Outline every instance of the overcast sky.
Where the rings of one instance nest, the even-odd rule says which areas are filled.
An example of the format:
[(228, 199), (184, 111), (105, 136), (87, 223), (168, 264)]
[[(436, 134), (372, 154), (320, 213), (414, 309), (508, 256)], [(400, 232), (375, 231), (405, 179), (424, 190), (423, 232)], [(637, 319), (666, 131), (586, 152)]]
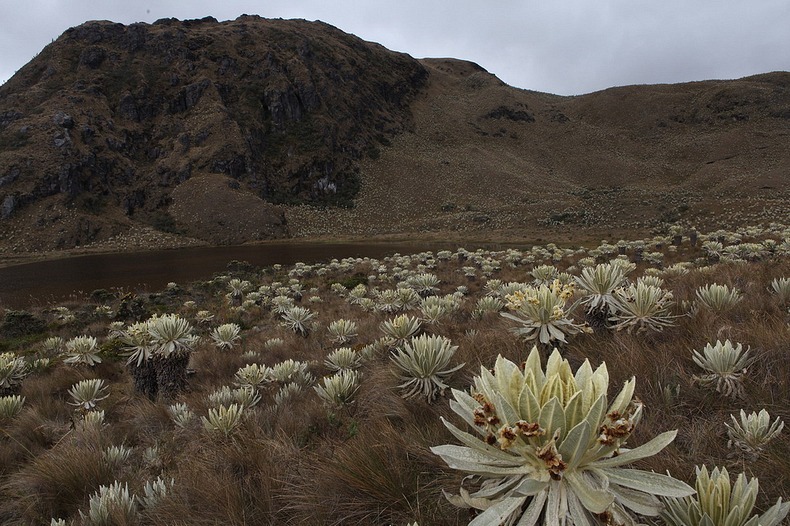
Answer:
[(474, 61), (512, 86), (564, 95), (581, 94), (613, 86), (733, 78), (777, 70), (790, 70), (790, 0), (445, 0), (305, 0), (0, 0), (0, 84), (7, 80), (45, 46), (67, 29), (89, 20), (105, 19), (123, 23), (152, 22), (163, 17), (233, 19), (244, 13), (271, 18), (300, 18), (326, 21), (339, 29), (416, 57), (450, 57)]

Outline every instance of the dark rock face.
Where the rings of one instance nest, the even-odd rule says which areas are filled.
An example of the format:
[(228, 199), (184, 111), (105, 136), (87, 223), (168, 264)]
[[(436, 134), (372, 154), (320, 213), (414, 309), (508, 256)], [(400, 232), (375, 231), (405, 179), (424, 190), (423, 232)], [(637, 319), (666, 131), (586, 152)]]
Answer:
[[(211, 18), (189, 21), (161, 20), (151, 25), (90, 22), (65, 32), (0, 89), (0, 143), (11, 147), (0, 149), (0, 218), (7, 219), (23, 208), (58, 194), (69, 207), (87, 193), (130, 217), (140, 210), (152, 213), (168, 204), (170, 191), (194, 172), (225, 174), (237, 180), (241, 188), (270, 203), (351, 206), (359, 187), (357, 162), (371, 147), (411, 126), (410, 102), (428, 79), (426, 69), (408, 55), (394, 53), (322, 23), (262, 19), (245, 15), (234, 21), (220, 23)], [(25, 166), (9, 178), (14, 166)]]

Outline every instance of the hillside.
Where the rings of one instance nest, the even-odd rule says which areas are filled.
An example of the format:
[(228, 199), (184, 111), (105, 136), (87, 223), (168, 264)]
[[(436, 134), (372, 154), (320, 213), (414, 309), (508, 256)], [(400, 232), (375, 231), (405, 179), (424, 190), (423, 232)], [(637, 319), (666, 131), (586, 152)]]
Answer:
[(705, 228), (790, 217), (788, 174), (790, 167), (790, 73), (778, 72), (737, 80), (616, 88), (571, 98), (511, 88), (475, 64), (453, 59), (412, 59), (318, 22), (271, 20), (245, 16), (230, 22), (161, 20), (151, 25), (90, 22), (64, 33), (0, 88), (0, 253), (10, 254), (79, 247), (118, 249), (198, 243), (223, 244), (287, 237), (403, 237), (514, 240), (551, 236), (555, 241), (646, 232), (676, 221)]

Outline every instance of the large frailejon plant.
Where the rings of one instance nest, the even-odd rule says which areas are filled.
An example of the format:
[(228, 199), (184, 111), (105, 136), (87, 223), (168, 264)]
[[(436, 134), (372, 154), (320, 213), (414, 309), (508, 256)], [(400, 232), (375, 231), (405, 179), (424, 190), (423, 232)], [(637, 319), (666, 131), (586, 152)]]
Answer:
[(642, 416), (643, 404), (634, 398), (635, 379), (629, 380), (610, 405), (607, 400), (608, 372), (604, 363), (594, 370), (586, 359), (575, 374), (556, 349), (550, 356), (544, 373), (537, 348), (533, 348), (523, 368), (499, 355), (492, 372), (483, 366), (470, 393), (454, 390), (451, 407), (477, 434), (471, 434), (444, 420), (444, 424), (463, 445), (444, 445), (431, 448), (451, 467), (470, 474), (478, 489), (471, 492), (462, 486), (459, 496), (448, 497), (454, 504), (483, 511), (470, 524), (475, 526), (504, 524), (585, 525), (599, 524), (602, 518), (626, 525), (636, 525), (628, 509), (645, 516), (656, 516), (663, 508), (657, 496), (683, 497), (694, 493), (688, 485), (669, 476), (624, 467), (630, 463), (657, 454), (674, 439), (677, 431), (667, 431), (633, 450), (624, 446)]

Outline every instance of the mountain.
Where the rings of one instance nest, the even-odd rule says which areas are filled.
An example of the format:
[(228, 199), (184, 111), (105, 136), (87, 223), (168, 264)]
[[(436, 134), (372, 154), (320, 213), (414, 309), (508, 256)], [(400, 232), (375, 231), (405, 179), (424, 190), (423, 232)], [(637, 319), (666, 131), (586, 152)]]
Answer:
[(33, 252), (76, 247), (130, 248), (198, 243), (223, 244), (286, 237), (436, 236), (444, 238), (527, 239), (542, 235), (576, 238), (648, 230), (675, 220), (702, 226), (790, 217), (787, 174), (790, 167), (790, 73), (777, 72), (736, 80), (617, 88), (567, 98), (509, 87), (475, 64), (453, 59), (412, 59), (319, 22), (271, 20), (245, 15), (233, 21), (164, 19), (151, 24), (120, 24), (97, 20), (68, 30), (0, 88), (0, 253)]

